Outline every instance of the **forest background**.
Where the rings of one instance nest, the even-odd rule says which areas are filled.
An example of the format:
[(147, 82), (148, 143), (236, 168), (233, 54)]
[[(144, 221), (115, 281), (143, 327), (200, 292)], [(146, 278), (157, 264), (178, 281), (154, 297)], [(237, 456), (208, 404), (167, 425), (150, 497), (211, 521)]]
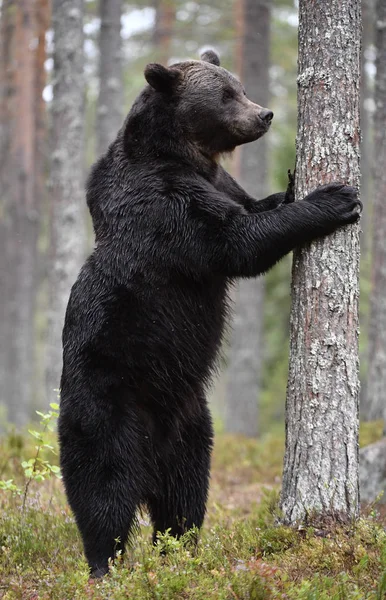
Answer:
[[(245, 10), (237, 0), (202, 2), (122, 2), (105, 15), (104, 36), (101, 37), (99, 5), (96, 1), (78, 2), (84, 11), (82, 31), (77, 30), (78, 42), (83, 40), (82, 75), (76, 80), (69, 79), (72, 92), (82, 99), (74, 109), (80, 141), (78, 147), (68, 151), (76, 165), (73, 171), (69, 167), (67, 185), (73, 196), (66, 210), (58, 191), (58, 147), (55, 136), (64, 137), (64, 131), (55, 131), (52, 121), (58, 108), (53, 97), (53, 38), (49, 0), (19, 3), (3, 0), (0, 69), (1, 98), (0, 113), (1, 140), (0, 151), (0, 282), (1, 286), (0, 319), (0, 377), (0, 423), (26, 424), (38, 410), (55, 400), (60, 376), (60, 334), (68, 293), (83, 260), (93, 247), (93, 234), (82, 190), (90, 167), (114, 137), (138, 92), (144, 86), (143, 69), (148, 62), (156, 61), (165, 63), (198, 56), (203, 49), (214, 46), (221, 54), (222, 65), (240, 75), (251, 98), (275, 111), (274, 125), (266, 138), (235, 153), (226, 165), (248, 191), (257, 198), (287, 188), (287, 170), (295, 165), (297, 46), (297, 5), (291, 0), (246, 3)], [(213, 394), (214, 413), (227, 430), (254, 436), (278, 423), (283, 428), (286, 381), (288, 368), (291, 257), (287, 257), (269, 274), (235, 292), (236, 317), (226, 343), (222, 374)], [(365, 205), (362, 221), (361, 306), (361, 350), (362, 415), (381, 418), (383, 406), (366, 406), (370, 301), (372, 286), (372, 191), (374, 187), (372, 116), (374, 112), (375, 49), (374, 45), (375, 5), (368, 0), (363, 5), (362, 147), (362, 200)], [(121, 36), (117, 38), (121, 14)]]
[[(200, 553), (194, 562), (178, 541), (166, 540), (172, 554), (167, 566), (142, 541), (116, 576), (96, 589), (90, 588), (75, 525), (67, 507), (60, 482), (49, 477), (58, 474), (55, 435), (49, 433), (55, 422), (61, 362), (60, 336), (68, 293), (84, 259), (92, 249), (94, 238), (85, 202), (84, 185), (91, 165), (112, 141), (135, 97), (144, 85), (143, 69), (148, 62), (170, 63), (187, 58), (196, 58), (209, 46), (220, 52), (222, 65), (240, 75), (250, 98), (272, 109), (276, 115), (269, 136), (236, 152), (225, 165), (256, 199), (287, 187), (287, 171), (295, 165), (298, 5), (294, 0), (212, 0), (207, 2), (92, 0), (2, 0), (0, 20), (0, 364), (0, 487), (4, 490), (0, 536), (3, 541), (0, 564), (6, 584), (0, 586), (5, 598), (108, 597), (114, 588), (114, 597), (177, 598), (382, 598), (386, 588), (386, 550), (383, 509), (365, 508), (369, 520), (361, 521), (350, 537), (337, 531), (332, 540), (323, 540), (323, 532), (298, 532), (274, 526), (283, 455), (285, 399), (288, 370), (291, 258), (287, 257), (264, 278), (242, 283), (234, 289), (235, 318), (224, 345), (222, 369), (210, 397), (218, 435), (214, 455), (210, 505)], [(362, 0), (363, 30), (361, 96), (362, 159), (361, 164), (362, 234), (360, 320), (361, 397), (362, 445), (382, 437), (386, 375), (383, 371), (382, 319), (386, 287), (382, 257), (386, 230), (381, 211), (374, 220), (374, 191), (384, 184), (375, 170), (374, 127), (375, 104), (377, 7), (373, 0)], [(43, 429), (25, 434), (25, 426), (36, 418), (37, 408)], [(53, 29), (61, 33), (62, 47), (54, 44)], [(260, 507), (264, 488), (271, 491)]]

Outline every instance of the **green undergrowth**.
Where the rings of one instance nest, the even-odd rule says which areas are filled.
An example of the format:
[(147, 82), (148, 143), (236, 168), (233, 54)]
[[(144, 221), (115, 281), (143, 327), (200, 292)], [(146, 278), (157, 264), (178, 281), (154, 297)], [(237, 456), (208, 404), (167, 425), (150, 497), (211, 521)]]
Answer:
[[(110, 575), (100, 581), (90, 581), (77, 529), (66, 502), (61, 481), (54, 476), (31, 481), (23, 511), (23, 500), (26, 475), (21, 463), (29, 459), (35, 447), (27, 437), (8, 434), (1, 442), (1, 457), (9, 459), (0, 463), (3, 472), (0, 478), (12, 478), (15, 486), (21, 493), (0, 489), (0, 598), (7, 600), (127, 599), (154, 600), (192, 599), (197, 600), (261, 600), (277, 598), (292, 600), (380, 600), (386, 598), (386, 535), (381, 517), (373, 506), (355, 525), (345, 528), (332, 524), (327, 532), (313, 529), (298, 530), (276, 525), (278, 513), (278, 493), (283, 450), (282, 434), (273, 434), (257, 441), (218, 434), (213, 459), (212, 481), (207, 517), (196, 549), (189, 544), (189, 539), (178, 541), (166, 534), (160, 538), (157, 548), (150, 544), (151, 531), (145, 514), (139, 515), (140, 529), (131, 549), (112, 566)], [(51, 465), (55, 459), (48, 455)]]

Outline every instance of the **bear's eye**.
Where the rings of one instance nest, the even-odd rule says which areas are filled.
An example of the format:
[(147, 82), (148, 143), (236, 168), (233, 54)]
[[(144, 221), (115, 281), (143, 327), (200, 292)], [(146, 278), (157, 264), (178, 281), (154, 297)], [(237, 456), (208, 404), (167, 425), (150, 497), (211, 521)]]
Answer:
[(234, 97), (234, 91), (228, 88), (223, 91), (222, 100), (224, 102), (226, 102), (232, 100)]

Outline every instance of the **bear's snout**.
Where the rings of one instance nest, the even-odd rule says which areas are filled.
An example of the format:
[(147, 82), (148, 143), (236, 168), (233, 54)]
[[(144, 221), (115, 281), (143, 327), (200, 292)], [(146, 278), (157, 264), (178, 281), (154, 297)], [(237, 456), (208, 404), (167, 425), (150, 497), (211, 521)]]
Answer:
[(265, 124), (270, 125), (271, 122), (274, 116), (274, 113), (271, 111), (267, 109), (263, 109), (260, 113), (259, 116), (260, 118)]

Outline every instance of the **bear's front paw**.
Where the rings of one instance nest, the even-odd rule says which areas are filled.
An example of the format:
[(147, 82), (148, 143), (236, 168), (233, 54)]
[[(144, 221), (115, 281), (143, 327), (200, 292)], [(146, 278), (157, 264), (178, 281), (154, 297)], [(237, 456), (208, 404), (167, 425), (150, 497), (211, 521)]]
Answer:
[(356, 188), (336, 182), (318, 188), (305, 199), (319, 206), (326, 214), (330, 219), (334, 219), (337, 223), (342, 224), (354, 223), (359, 219), (363, 206), (361, 202), (358, 198), (358, 192)]

